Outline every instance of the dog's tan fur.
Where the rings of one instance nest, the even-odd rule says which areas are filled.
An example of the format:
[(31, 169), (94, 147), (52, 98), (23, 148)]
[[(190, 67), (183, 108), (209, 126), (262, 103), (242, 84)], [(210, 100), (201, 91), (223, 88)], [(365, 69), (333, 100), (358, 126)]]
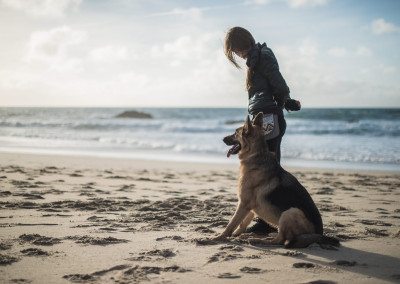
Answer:
[(216, 240), (224, 240), (229, 236), (242, 234), (256, 215), (272, 226), (278, 228), (278, 234), (273, 240), (261, 239), (252, 240), (269, 245), (286, 245), (293, 241), (297, 236), (305, 234), (316, 234), (315, 226), (305, 215), (301, 209), (292, 207), (287, 210), (283, 211), (277, 206), (268, 201), (266, 197), (271, 193), (287, 183), (291, 186), (292, 176), (280, 167), (272, 153), (268, 152), (264, 138), (265, 134), (262, 125), (262, 114), (258, 114), (252, 124), (248, 115), (245, 125), (237, 129), (235, 133), (229, 136), (225, 137), (224, 141), (235, 141), (240, 143), (241, 149), (238, 154), (240, 161), (240, 168), (238, 184), (238, 204), (235, 212), (232, 218), (223, 233), (213, 239)]

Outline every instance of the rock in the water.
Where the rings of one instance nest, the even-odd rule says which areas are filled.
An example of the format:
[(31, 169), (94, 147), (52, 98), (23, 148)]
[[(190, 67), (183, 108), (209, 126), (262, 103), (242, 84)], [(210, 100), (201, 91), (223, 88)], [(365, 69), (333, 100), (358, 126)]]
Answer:
[(119, 114), (114, 117), (119, 118), (134, 118), (149, 119), (153, 118), (152, 115), (146, 113), (135, 111), (126, 111), (124, 112)]

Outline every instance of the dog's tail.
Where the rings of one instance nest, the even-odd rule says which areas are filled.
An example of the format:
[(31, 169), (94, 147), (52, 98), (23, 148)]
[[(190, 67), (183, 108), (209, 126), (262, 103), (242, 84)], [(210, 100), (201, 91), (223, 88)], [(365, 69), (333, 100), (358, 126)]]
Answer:
[(340, 246), (340, 242), (336, 238), (318, 234), (304, 234), (296, 236), (296, 238), (287, 243), (285, 243), (285, 248), (303, 248), (307, 247), (313, 243), (317, 243), (321, 246), (329, 246), (338, 247)]

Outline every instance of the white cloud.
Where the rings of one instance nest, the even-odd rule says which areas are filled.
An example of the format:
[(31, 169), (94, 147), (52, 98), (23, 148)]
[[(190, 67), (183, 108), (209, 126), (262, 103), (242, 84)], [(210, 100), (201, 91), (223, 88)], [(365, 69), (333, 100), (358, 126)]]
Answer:
[(60, 72), (76, 73), (80, 73), (84, 71), (84, 66), (82, 60), (79, 58), (61, 58), (56, 61), (50, 66), (50, 69), (53, 70)]
[(109, 45), (104, 47), (96, 48), (89, 52), (89, 58), (94, 61), (100, 63), (109, 63), (107, 64), (114, 63), (120, 61), (127, 60), (128, 56), (128, 49), (124, 46), (117, 46)]
[(202, 12), (201, 11), (211, 9), (207, 7), (201, 8), (194, 7), (186, 9), (178, 8), (174, 8), (173, 10), (166, 12), (154, 13), (149, 16), (174, 16), (176, 15), (181, 16), (185, 19), (200, 20), (202, 16)]
[[(365, 60), (363, 66), (354, 64), (361, 58), (354, 58), (349, 50), (347, 50), (348, 62), (348, 68), (344, 68), (340, 65), (333, 63), (337, 60), (324, 56), (318, 57), (318, 52), (317, 43), (309, 38), (300, 43), (300, 47), (286, 46), (275, 46), (274, 51), (280, 64), (280, 69), (287, 83), (291, 90), (291, 97), (300, 100), (304, 107), (315, 107), (322, 106), (333, 107), (354, 106), (360, 107), (369, 106), (382, 106), (391, 98), (398, 102), (397, 96), (398, 86), (390, 83), (390, 77), (396, 76), (397, 69), (393, 66), (387, 66), (382, 64), (373, 68)], [(384, 91), (380, 90), (376, 84), (381, 84), (386, 86)], [(360, 103), (359, 96), (361, 92), (365, 100)], [(387, 78), (388, 84), (380, 78)], [(376, 80), (367, 80), (372, 77)], [(381, 94), (376, 97), (376, 93)]]
[(184, 35), (171, 42), (167, 42), (161, 45), (156, 45), (151, 48), (151, 56), (156, 59), (162, 59), (168, 61), (173, 66), (178, 66), (187, 61), (195, 62), (197, 65), (206, 62), (211, 52), (215, 51), (216, 49), (221, 48), (219, 51), (222, 52), (222, 45), (220, 48), (218, 44), (221, 37), (220, 33), (209, 33), (197, 37), (186, 35)]
[(31, 88), (36, 85), (36, 82), (40, 81), (40, 77), (36, 74), (27, 73), (15, 72), (11, 72), (8, 70), (0, 70), (0, 87), (8, 90), (17, 89), (27, 89)]
[(397, 26), (391, 23), (386, 22), (385, 20), (381, 18), (381, 19), (374, 20), (371, 25), (371, 27), (373, 34), (379, 35), (387, 33), (400, 33), (400, 27)]
[(269, 4), (273, 2), (285, 2), (289, 7), (294, 8), (304, 7), (311, 6), (317, 6), (324, 5), (328, 3), (328, 0), (249, 0), (244, 2), (244, 4), (251, 4), (262, 5)]
[(311, 39), (307, 38), (308, 39), (304, 39), (298, 48), (300, 55), (308, 57), (314, 57), (319, 53), (318, 48), (316, 42)]
[(335, 57), (345, 57), (348, 53), (347, 49), (343, 48), (333, 48), (328, 50), (328, 54), (331, 55)]
[(16, 10), (20, 10), (26, 13), (34, 16), (55, 17), (59, 17), (63, 16), (67, 10), (72, 10), (77, 8), (82, 1), (83, 0), (0, 0), (0, 3)]
[(381, 65), (379, 66), (381, 70), (385, 73), (394, 73), (396, 71), (396, 67), (394, 66), (388, 66), (383, 64), (379, 64)]
[(318, 6), (327, 4), (328, 0), (285, 0), (290, 7), (292, 8), (296, 8), (310, 6)]
[[(168, 2), (158, 6), (141, 4), (137, 1), (106, 1), (100, 5), (95, 1), (87, 1), (79, 15), (70, 16), (71, 9), (76, 8), (83, 1), (0, 0), (1, 17), (5, 27), (0, 58), (2, 72), (0, 76), (0, 103), (7, 99), (12, 99), (15, 105), (27, 104), (44, 105), (85, 105), (200, 106), (231, 106), (246, 107), (247, 95), (244, 85), (246, 72), (233, 67), (223, 55), (224, 31), (232, 25), (232, 18), (241, 18), (253, 33), (270, 38), (273, 50), (277, 56), (281, 71), (291, 90), (294, 98), (301, 100), (304, 106), (330, 106), (334, 104), (348, 105), (347, 95), (354, 89), (369, 92), (365, 97), (366, 102), (376, 97), (376, 89), (372, 92), (372, 85), (378, 83), (398, 90), (399, 63), (395, 60), (399, 32), (381, 38), (378, 44), (372, 35), (372, 20), (383, 16), (376, 15), (365, 24), (361, 19), (345, 18), (356, 10), (351, 5), (346, 8), (349, 13), (343, 13), (333, 1), (255, 0), (250, 3), (267, 6), (250, 7), (239, 1), (233, 9), (225, 9), (221, 6), (190, 8), (190, 6), (175, 8), (177, 3)], [(298, 27), (292, 29), (261, 26), (257, 29), (252, 23), (251, 12), (258, 8), (260, 13), (270, 13), (271, 23), (277, 23), (286, 16), (296, 16)], [(397, 31), (397, 27), (386, 18), (375, 21), (374, 30), (376, 34)], [(328, 8), (335, 13), (328, 13), (323, 28), (315, 28), (315, 13), (326, 13)], [(64, 15), (63, 19), (48, 19), (27, 17), (24, 12), (43, 16)], [(348, 106), (358, 106), (359, 92)], [(346, 56), (346, 68), (342, 68), (344, 63), (333, 56)], [(357, 89), (357, 80), (364, 81), (365, 89)], [(366, 25), (366, 30), (354, 37), (361, 25)], [(296, 14), (295, 6), (305, 11)], [(344, 79), (354, 83), (341, 85)], [(44, 10), (37, 9), (41, 5), (48, 5)], [(156, 14), (159, 9), (166, 12)], [(379, 105), (390, 104), (382, 101)], [(349, 30), (343, 31), (345, 24)], [(25, 54), (20, 59), (25, 46)], [(244, 66), (244, 60), (239, 63)]]
[(117, 78), (115, 82), (118, 84), (123, 84), (136, 86), (141, 85), (145, 86), (150, 83), (150, 79), (147, 75), (143, 74), (139, 74), (134, 72), (129, 72), (117, 76)]
[(359, 56), (370, 56), (372, 55), (372, 51), (368, 48), (363, 46), (361, 46), (357, 48), (356, 54)]
[(74, 57), (69, 55), (69, 49), (73, 46), (81, 44), (86, 38), (86, 33), (81, 31), (76, 31), (66, 26), (64, 26), (45, 31), (32, 32), (28, 46), (28, 53), (25, 59), (28, 62), (43, 62), (49, 64), (50, 68), (51, 69), (59, 71), (73, 71), (80, 72), (83, 68), (80, 59)]
[(244, 2), (246, 3), (244, 4), (259, 4), (261, 5), (268, 4), (274, 1), (275, 0), (249, 0)]
[[(139, 105), (144, 103), (142, 102), (147, 100), (147, 104), (150, 105), (156, 103), (154, 100), (155, 97), (151, 95), (155, 86), (154, 82), (152, 82), (150, 77), (142, 72), (135, 72), (131, 71), (131, 72), (116, 74), (104, 80), (99, 80), (95, 86), (91, 85), (87, 87), (90, 94), (96, 94), (99, 99), (103, 100), (101, 103), (107, 102), (107, 104), (113, 106), (121, 104), (130, 104)], [(99, 101), (94, 102), (98, 103)]]
[[(134, 78), (138, 72), (147, 76), (135, 80), (145, 81), (151, 78), (147, 84), (140, 83), (141, 89), (129, 83), (130, 88), (125, 87), (132, 95), (132, 100), (142, 105), (158, 105), (161, 101), (164, 106), (184, 105), (189, 106), (206, 106), (211, 104), (215, 106), (245, 105), (247, 99), (244, 81), (245, 71), (235, 69), (224, 56), (221, 40), (223, 32), (216, 33), (183, 35), (174, 40), (153, 46), (148, 57), (144, 54), (143, 61), (140, 57), (132, 68), (138, 68), (142, 66), (141, 70), (133, 70)], [(131, 81), (129, 76), (125, 76), (127, 82)]]
[(31, 34), (30, 40), (28, 44), (29, 49), (27, 57), (28, 61), (39, 60), (48, 61), (60, 56), (61, 56), (65, 53), (68, 46), (75, 45), (83, 42), (86, 36), (85, 32), (79, 31), (75, 31), (70, 28), (66, 26), (64, 26), (45, 31), (38, 31)]
[(157, 58), (167, 57), (175, 59), (180, 59), (180, 60), (189, 58), (190, 54), (192, 53), (192, 49), (194, 45), (194, 44), (191, 43), (192, 39), (190, 36), (181, 36), (181, 37), (172, 42), (168, 42), (160, 46), (160, 45), (153, 46), (151, 50), (152, 57)]
[(364, 74), (369, 74), (370, 73), (370, 69), (366, 68), (362, 68), (360, 71), (361, 74), (366, 75)]

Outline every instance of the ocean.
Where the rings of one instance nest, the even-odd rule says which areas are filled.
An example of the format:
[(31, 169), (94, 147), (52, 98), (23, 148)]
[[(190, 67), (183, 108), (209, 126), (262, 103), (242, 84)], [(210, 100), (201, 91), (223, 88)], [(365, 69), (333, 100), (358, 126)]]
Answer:
[[(229, 148), (222, 141), (223, 137), (234, 132), (237, 127), (244, 123), (248, 111), (244, 108), (13, 108), (0, 108), (0, 152), (50, 154), (146, 159), (169, 161), (181, 161), (223, 163), (238, 163), (238, 156), (225, 157)], [(400, 109), (329, 109), (305, 108), (297, 112), (285, 113), (287, 128), (282, 144), (282, 158), (281, 162), (284, 167), (300, 167), (383, 171), (400, 171)], [(127, 110), (134, 110), (150, 114), (153, 118), (149, 119), (116, 118), (115, 116)]]

